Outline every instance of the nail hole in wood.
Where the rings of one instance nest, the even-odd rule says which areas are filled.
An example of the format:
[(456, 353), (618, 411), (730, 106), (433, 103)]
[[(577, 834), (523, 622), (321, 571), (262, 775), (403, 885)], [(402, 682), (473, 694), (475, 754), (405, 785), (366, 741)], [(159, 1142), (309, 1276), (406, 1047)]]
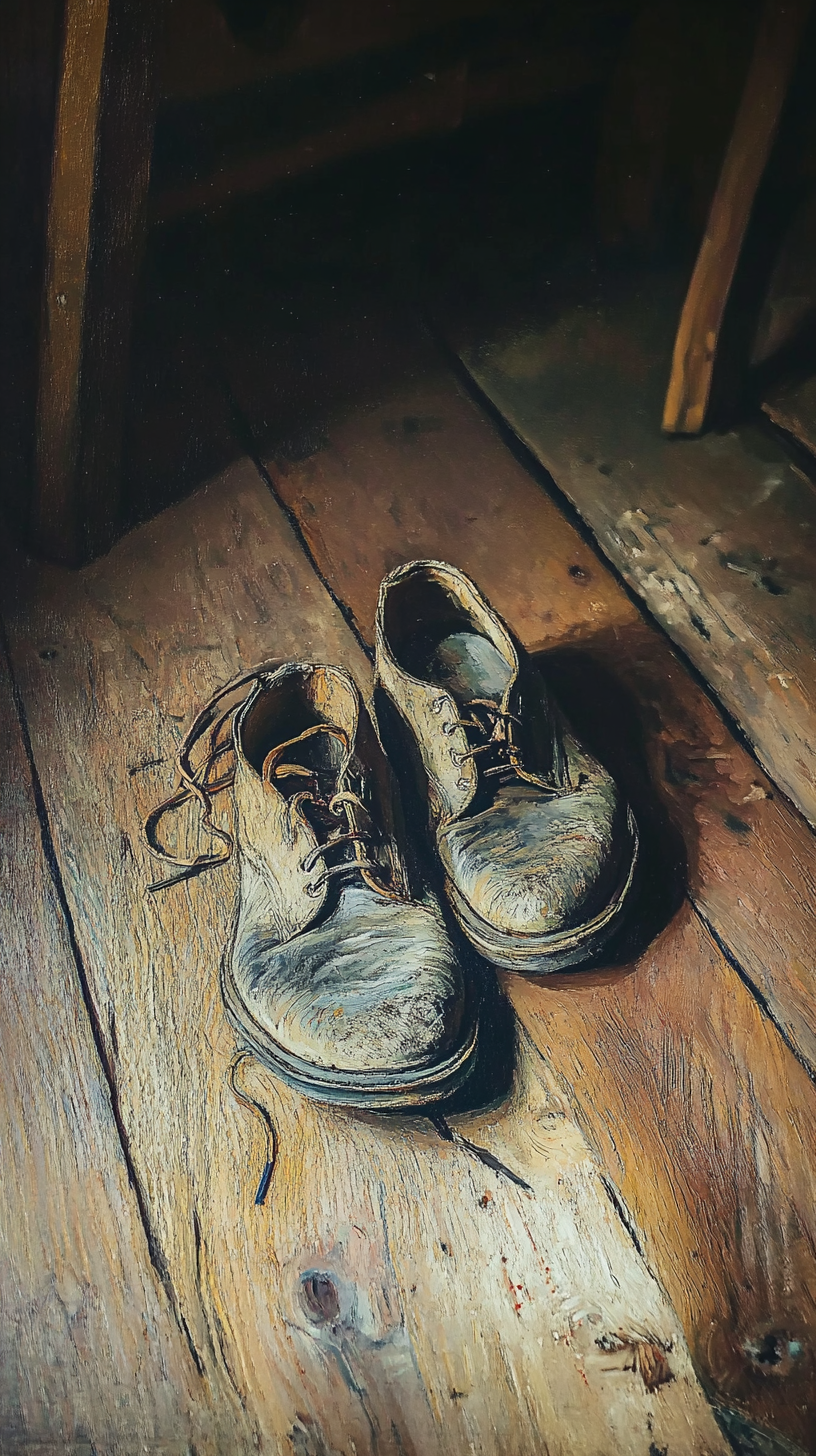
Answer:
[(339, 1318), (340, 1310), (338, 1291), (330, 1273), (310, 1272), (301, 1276), (301, 1291), (304, 1304), (309, 1315), (317, 1324), (336, 1324)]
[(783, 1331), (770, 1331), (745, 1345), (745, 1351), (752, 1362), (763, 1371), (778, 1374), (785, 1374), (802, 1353), (802, 1343)]
[(710, 641), (712, 635), (698, 614), (690, 612), (690, 621), (692, 626), (698, 634), (706, 641)]

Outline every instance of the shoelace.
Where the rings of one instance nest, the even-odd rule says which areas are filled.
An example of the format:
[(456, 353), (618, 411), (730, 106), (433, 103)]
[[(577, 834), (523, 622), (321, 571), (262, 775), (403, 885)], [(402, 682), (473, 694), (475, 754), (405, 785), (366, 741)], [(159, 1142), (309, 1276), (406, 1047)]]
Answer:
[[(349, 790), (340, 790), (327, 798), (318, 792), (318, 774), (300, 764), (280, 762), (282, 755), (293, 747), (321, 734), (336, 738), (347, 756), (350, 747), (347, 735), (337, 726), (320, 724), (312, 727), (299, 736), (280, 745), (270, 751), (263, 763), (262, 777), (267, 783), (293, 776), (311, 779), (312, 788), (295, 795), (290, 802), (293, 811), (314, 828), (325, 829), (331, 817), (342, 820), (338, 828), (329, 828), (326, 839), (318, 843), (300, 863), (300, 869), (307, 874), (322, 860), (322, 873), (306, 887), (308, 894), (315, 899), (329, 879), (352, 872), (359, 872), (365, 883), (384, 897), (396, 899), (402, 898), (382, 883), (381, 877), (388, 871), (377, 859), (365, 858), (364, 847), (373, 843), (379, 837), (366, 805), (358, 795)], [(326, 863), (326, 855), (345, 845), (352, 845), (354, 858), (330, 865)], [(315, 812), (310, 820), (306, 820), (305, 806), (310, 804)]]
[(562, 768), (563, 783), (556, 783), (553, 778), (537, 774), (525, 767), (520, 749), (514, 738), (514, 729), (522, 727), (520, 718), (489, 698), (472, 698), (463, 705), (463, 713), (443, 725), (443, 733), (449, 736), (457, 726), (470, 733), (477, 733), (483, 739), (462, 752), (454, 751), (452, 755), (453, 761), (458, 767), (467, 760), (475, 760), (479, 755), (492, 754), (497, 761), (481, 770), (483, 777), (494, 777), (506, 782), (514, 777), (534, 785), (550, 796), (557, 797), (569, 792), (571, 787), (566, 764)]
[(254, 1201), (255, 1206), (261, 1206), (265, 1203), (277, 1159), (278, 1141), (276, 1129), (269, 1112), (265, 1106), (249, 1094), (245, 1087), (237, 1085), (237, 1070), (249, 1061), (257, 1060), (251, 1052), (241, 1048), (234, 1056), (227, 1070), (227, 1081), (234, 1098), (258, 1118), (264, 1129), (266, 1141), (266, 1157), (256, 1190)]
[[(211, 776), (226, 756), (233, 753), (231, 726), (232, 715), (249, 693), (277, 664), (267, 663), (249, 673), (238, 675), (215, 693), (197, 715), (184, 738), (176, 756), (177, 785), (172, 794), (153, 809), (144, 821), (143, 832), (150, 852), (159, 859), (179, 867), (178, 872), (148, 886), (151, 893), (188, 879), (208, 868), (224, 863), (233, 851), (233, 836), (212, 821), (212, 799), (233, 784), (235, 772), (234, 760), (220, 775)], [(223, 847), (216, 854), (200, 854), (190, 861), (176, 854), (163, 844), (158, 835), (159, 826), (165, 816), (193, 799), (198, 803), (201, 811), (201, 827)], [(202, 765), (195, 769), (192, 763), (192, 753), (205, 734), (210, 737)], [(225, 700), (237, 694), (237, 700), (223, 708)]]
[[(233, 835), (211, 821), (212, 798), (232, 785), (235, 774), (234, 760), (220, 775), (210, 776), (228, 754), (234, 754), (231, 731), (231, 717), (252, 689), (279, 665), (268, 662), (247, 674), (239, 675), (214, 694), (194, 720), (181, 745), (176, 760), (178, 783), (176, 789), (146, 817), (143, 832), (153, 855), (179, 867), (179, 873), (147, 887), (153, 892), (170, 886), (229, 859), (234, 845)], [(357, 848), (372, 838), (373, 825), (360, 797), (349, 791), (340, 791), (327, 800), (308, 789), (297, 796), (300, 807), (311, 801), (318, 811), (347, 818), (349, 830), (330, 833), (325, 844), (317, 845), (301, 866), (306, 870), (323, 857), (325, 879), (348, 870), (359, 870), (372, 887), (390, 898), (402, 898), (375, 880), (385, 867), (361, 858)], [(224, 846), (219, 853), (186, 860), (174, 854), (158, 839), (158, 827), (165, 815), (193, 799), (201, 806), (201, 825)], [(258, 1060), (252, 1052), (239, 1048), (227, 1069), (227, 1082), (235, 1099), (261, 1121), (265, 1135), (266, 1155), (254, 1199), (255, 1206), (264, 1206), (278, 1158), (278, 1138), (269, 1110), (238, 1083), (237, 1073), (247, 1061)], [(492, 1155), (452, 1130), (442, 1114), (433, 1112), (428, 1118), (440, 1137), (460, 1145), (496, 1173), (532, 1193), (532, 1187)], [(345, 733), (319, 724), (305, 734), (273, 749), (264, 760), (263, 777), (267, 779), (301, 776), (316, 778), (312, 771), (299, 764), (278, 762), (284, 751), (319, 730), (336, 732), (348, 745)], [(336, 866), (325, 866), (325, 853), (348, 842), (355, 845), (355, 859)], [(191, 757), (198, 742), (209, 733), (209, 744), (201, 767), (194, 769)], [(240, 698), (225, 708), (221, 706), (228, 697), (240, 693)], [(369, 831), (357, 827), (355, 819), (372, 826)]]
[[(212, 799), (235, 783), (235, 767), (231, 723), (234, 713), (274, 664), (265, 664), (252, 672), (236, 677), (215, 693), (195, 718), (178, 751), (176, 762), (178, 783), (172, 794), (153, 809), (144, 822), (143, 831), (150, 853), (177, 868), (177, 872), (147, 886), (152, 894), (188, 879), (229, 859), (234, 847), (233, 835), (212, 820)], [(307, 888), (315, 899), (328, 879), (351, 872), (360, 872), (368, 886), (387, 898), (402, 898), (381, 882), (387, 868), (377, 860), (363, 856), (360, 847), (377, 839), (376, 829), (363, 801), (351, 791), (339, 791), (327, 799), (318, 792), (318, 774), (300, 764), (279, 762), (284, 753), (321, 732), (337, 738), (348, 754), (349, 740), (341, 728), (320, 724), (269, 751), (262, 766), (262, 780), (269, 783), (295, 776), (309, 778), (312, 787), (292, 797), (293, 810), (305, 821), (304, 807), (311, 802), (325, 826), (327, 816), (344, 820), (347, 827), (329, 831), (325, 842), (317, 845), (300, 867), (307, 872), (323, 857), (323, 874)], [(217, 852), (186, 859), (170, 849), (159, 837), (159, 826), (165, 816), (192, 801), (199, 803), (201, 827), (222, 846)], [(344, 844), (354, 845), (354, 858), (326, 866), (324, 856)], [(201, 765), (194, 769), (191, 756), (205, 734), (210, 739)], [(225, 700), (240, 693), (240, 697), (224, 708)], [(233, 759), (225, 769), (222, 764), (227, 755)]]

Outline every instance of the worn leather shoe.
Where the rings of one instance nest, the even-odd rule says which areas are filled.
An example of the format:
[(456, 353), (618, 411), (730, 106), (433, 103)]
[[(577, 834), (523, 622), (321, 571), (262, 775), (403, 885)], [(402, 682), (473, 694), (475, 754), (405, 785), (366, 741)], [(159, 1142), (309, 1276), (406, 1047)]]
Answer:
[[(609, 774), (580, 744), (566, 724), (542, 676), (510, 631), (464, 573), (445, 563), (419, 560), (397, 569), (381, 583), (376, 630), (377, 676), (408, 730), (403, 742), (428, 805), (431, 837), (443, 871), (446, 893), (462, 930), (482, 955), (504, 969), (541, 973), (574, 966), (598, 952), (617, 927), (634, 878), (638, 841), (634, 818)], [(393, 763), (401, 753), (389, 743)]]
[[(187, 774), (199, 797), (231, 786), (234, 812), (233, 833), (215, 827), (205, 808), (205, 827), (219, 835), (223, 849), (188, 864), (190, 873), (235, 853), (239, 869), (239, 888), (232, 930), (222, 964), (222, 989), (227, 1011), (249, 1049), (283, 1079), (314, 1098), (369, 1107), (428, 1104), (450, 1094), (470, 1073), (477, 1036), (476, 992), (465, 980), (436, 899), (409, 868), (394, 780), (356, 686), (346, 672), (336, 667), (291, 662), (245, 683), (245, 698), (232, 712), (230, 733), (225, 738), (209, 709), (200, 720), (210, 732), (211, 755), (198, 777)], [(148, 824), (148, 839), (158, 851), (157, 824), (165, 804)], [(189, 746), (181, 752), (182, 779), (191, 766)], [(168, 805), (178, 806), (184, 787)], [(233, 766), (222, 770), (227, 753)]]

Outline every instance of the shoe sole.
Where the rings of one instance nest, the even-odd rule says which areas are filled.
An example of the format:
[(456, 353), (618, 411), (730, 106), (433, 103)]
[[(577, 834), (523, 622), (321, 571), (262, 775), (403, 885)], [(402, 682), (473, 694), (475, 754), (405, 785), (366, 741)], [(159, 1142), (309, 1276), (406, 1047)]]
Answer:
[(609, 941), (620, 925), (621, 914), (634, 883), (639, 851), (638, 833), (633, 813), (628, 809), (628, 825), (632, 842), (632, 856), (626, 873), (605, 909), (583, 924), (561, 932), (539, 935), (500, 931), (476, 913), (453, 882), (445, 876), (445, 892), (461, 930), (480, 955), (499, 968), (524, 974), (541, 975), (572, 968), (597, 955)]
[(228, 949), (221, 963), (221, 991), (229, 1019), (249, 1050), (287, 1085), (314, 1100), (372, 1110), (419, 1107), (442, 1101), (463, 1085), (474, 1066), (478, 1037), (478, 1006), (473, 1006), (465, 1037), (456, 1052), (443, 1060), (421, 1069), (406, 1069), (403, 1073), (347, 1072), (333, 1068), (321, 1068), (294, 1055), (273, 1038), (254, 1018), (240, 995), (231, 972), (231, 954)]

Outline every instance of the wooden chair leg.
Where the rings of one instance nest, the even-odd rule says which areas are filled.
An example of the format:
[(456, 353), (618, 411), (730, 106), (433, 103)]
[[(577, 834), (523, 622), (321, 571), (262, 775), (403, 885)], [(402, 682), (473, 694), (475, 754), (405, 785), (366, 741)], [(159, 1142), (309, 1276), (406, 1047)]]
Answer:
[(754, 53), (679, 324), (663, 418), (663, 429), (669, 433), (695, 434), (702, 431), (709, 402), (713, 372), (724, 313), (757, 192), (767, 162), (810, 7), (810, 0), (766, 0), (756, 39)]
[(29, 532), (35, 548), (57, 559), (75, 564), (109, 546), (118, 527), (121, 434), (133, 295), (143, 239), (155, 110), (154, 73), (159, 7), (150, 0), (65, 0), (46, 238), (45, 276), (40, 337), (33, 498)]

